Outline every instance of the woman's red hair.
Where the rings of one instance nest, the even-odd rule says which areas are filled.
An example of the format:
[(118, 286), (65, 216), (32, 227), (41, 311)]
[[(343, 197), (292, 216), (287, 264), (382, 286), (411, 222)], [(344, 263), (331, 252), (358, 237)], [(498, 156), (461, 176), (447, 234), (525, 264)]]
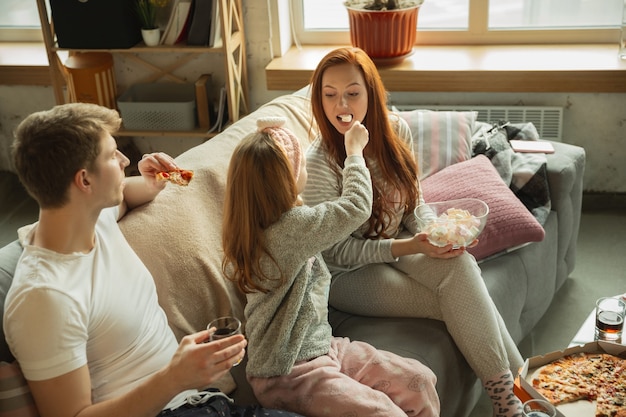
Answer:
[(398, 202), (390, 201), (388, 194), (383, 193), (385, 183), (398, 191), (402, 198), (401, 202), (407, 212), (414, 210), (418, 195), (417, 166), (414, 156), (409, 148), (398, 136), (390, 121), (387, 106), (387, 92), (374, 63), (364, 51), (358, 48), (346, 48), (334, 49), (320, 61), (312, 77), (311, 84), (311, 94), (312, 112), (330, 159), (342, 168), (346, 155), (343, 135), (337, 131), (325, 115), (322, 102), (322, 79), (327, 69), (338, 65), (349, 64), (357, 67), (364, 79), (368, 97), (368, 106), (365, 118), (362, 122), (368, 130), (370, 139), (365, 151), (366, 158), (374, 160), (380, 168), (383, 178), (373, 178), (373, 200), (372, 211), (366, 236), (371, 238), (386, 237), (384, 231), (393, 215), (393, 208)]

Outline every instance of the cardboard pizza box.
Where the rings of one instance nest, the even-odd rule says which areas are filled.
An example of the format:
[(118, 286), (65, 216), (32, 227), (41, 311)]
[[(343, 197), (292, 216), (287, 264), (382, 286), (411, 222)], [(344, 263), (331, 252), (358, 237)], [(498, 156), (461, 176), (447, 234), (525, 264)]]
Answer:
[[(545, 399), (542, 395), (535, 390), (532, 385), (532, 380), (534, 373), (538, 368), (564, 356), (580, 352), (591, 353), (606, 353), (621, 357), (626, 359), (626, 345), (616, 343), (600, 341), (596, 341), (580, 345), (571, 347), (561, 351), (557, 351), (527, 359), (520, 371), (519, 377), (516, 379), (515, 392), (522, 402), (532, 398)], [(594, 417), (595, 413), (595, 402), (582, 400), (568, 404), (563, 404), (557, 407), (557, 417)]]

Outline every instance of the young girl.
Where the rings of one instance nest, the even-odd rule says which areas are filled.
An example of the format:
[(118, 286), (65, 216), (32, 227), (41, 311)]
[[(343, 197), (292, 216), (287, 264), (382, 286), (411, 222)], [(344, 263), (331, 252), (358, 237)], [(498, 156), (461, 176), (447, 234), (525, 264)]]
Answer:
[(439, 408), (434, 373), (417, 361), (378, 350), (367, 344), (333, 337), (327, 318), (327, 297), (331, 277), (319, 251), (337, 242), (369, 217), (371, 204), (371, 180), (362, 155), (369, 138), (367, 130), (356, 121), (344, 137), (343, 193), (336, 199), (313, 207), (302, 206), (298, 196), (307, 181), (307, 171), (298, 139), (282, 126), (284, 120), (273, 118), (258, 121), (258, 131), (242, 140), (235, 150), (229, 166), (223, 225), (224, 271), (248, 296), (245, 310), (248, 350), (247, 377), (259, 402), (310, 416), (438, 416)]
[(442, 320), (468, 362), (482, 382), (493, 403), (494, 415), (501, 417), (522, 416), (521, 404), (513, 392), (514, 374), (523, 364), (522, 358), (488, 292), (475, 259), (463, 249), (452, 249), (451, 245), (441, 248), (429, 244), (425, 233), (419, 232), (413, 211), (422, 201), (410, 129), (400, 117), (387, 111), (386, 102), (387, 95), (376, 67), (364, 51), (356, 48), (339, 48), (327, 54), (318, 65), (311, 82), (312, 113), (321, 133), (307, 150), (307, 160), (311, 173), (303, 197), (305, 204), (312, 206), (337, 198), (341, 193), (342, 174), (341, 169), (345, 153), (341, 143), (355, 121), (360, 121), (369, 131), (371, 139), (364, 155), (372, 175), (374, 189), (372, 213), (367, 220), (345, 234), (341, 240), (323, 254), (333, 278), (329, 297), (331, 306), (349, 313), (382, 317), (423, 317)]

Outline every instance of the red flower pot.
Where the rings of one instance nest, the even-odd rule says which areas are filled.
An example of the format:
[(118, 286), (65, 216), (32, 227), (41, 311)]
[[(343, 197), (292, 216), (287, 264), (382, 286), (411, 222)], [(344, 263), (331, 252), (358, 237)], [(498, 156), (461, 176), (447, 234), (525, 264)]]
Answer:
[(375, 62), (400, 61), (412, 53), (416, 37), (418, 12), (420, 5), (406, 8), (390, 10), (367, 10), (346, 6), (349, 17), (350, 37), (352, 45), (363, 49)]

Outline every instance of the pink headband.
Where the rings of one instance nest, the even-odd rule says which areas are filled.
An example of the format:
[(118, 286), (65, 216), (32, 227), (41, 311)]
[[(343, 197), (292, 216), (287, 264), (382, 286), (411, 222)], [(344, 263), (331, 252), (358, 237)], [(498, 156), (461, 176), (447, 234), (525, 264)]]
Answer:
[(283, 127), (287, 119), (280, 117), (264, 117), (257, 120), (257, 131), (268, 134), (273, 140), (281, 146), (292, 166), (295, 180), (297, 181), (300, 173), (300, 170), (302, 154), (299, 140), (296, 137), (289, 129)]

